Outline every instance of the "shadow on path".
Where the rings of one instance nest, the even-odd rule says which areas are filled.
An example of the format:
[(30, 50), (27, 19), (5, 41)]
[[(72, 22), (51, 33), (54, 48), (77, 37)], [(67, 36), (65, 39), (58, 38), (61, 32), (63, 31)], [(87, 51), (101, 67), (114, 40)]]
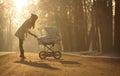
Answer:
[(45, 59), (49, 61), (58, 62), (62, 64), (81, 64), (77, 61), (67, 60), (61, 59), (55, 60), (57, 59)]
[(44, 63), (33, 62), (31, 61), (19, 60), (21, 61), (15, 61), (15, 63), (19, 63), (31, 66), (35, 67), (48, 69), (53, 70), (61, 70), (59, 68), (53, 67), (48, 64)]
[(75, 61), (60, 61), (61, 64), (81, 64), (79, 62)]

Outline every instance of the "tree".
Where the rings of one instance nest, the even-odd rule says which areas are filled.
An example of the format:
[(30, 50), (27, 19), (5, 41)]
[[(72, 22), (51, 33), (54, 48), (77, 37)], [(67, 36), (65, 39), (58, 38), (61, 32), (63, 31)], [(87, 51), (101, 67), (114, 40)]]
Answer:
[(114, 37), (114, 49), (117, 53), (118, 51), (120, 55), (120, 20), (119, 22), (120, 18), (120, 0), (115, 0), (116, 5), (115, 8), (116, 6), (115, 11), (115, 21), (114, 34), (115, 32)]
[(4, 24), (5, 26), (5, 22), (4, 9), (4, 5), (2, 4), (0, 4), (0, 18), (1, 16), (0, 21), (0, 51), (2, 51), (6, 48), (3, 46), (5, 46), (4, 33), (5, 28)]

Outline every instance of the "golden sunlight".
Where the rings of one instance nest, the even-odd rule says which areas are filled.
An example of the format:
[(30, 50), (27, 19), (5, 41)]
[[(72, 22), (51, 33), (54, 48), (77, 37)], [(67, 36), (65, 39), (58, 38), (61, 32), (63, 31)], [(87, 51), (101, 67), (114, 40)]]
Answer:
[(24, 7), (28, 5), (28, 0), (14, 0), (15, 2), (16, 11), (19, 13), (21, 13), (23, 8)]
[[(35, 8), (37, 7), (37, 3), (41, 0), (13, 0), (14, 5), (13, 3), (14, 7), (13, 5), (14, 11), (13, 13), (16, 13), (14, 14), (13, 25), (20, 25), (22, 21), (23, 22), (27, 17), (28, 19), (29, 15), (32, 15), (30, 14), (36, 11)], [(19, 26), (15, 26), (15, 28), (17, 27)]]

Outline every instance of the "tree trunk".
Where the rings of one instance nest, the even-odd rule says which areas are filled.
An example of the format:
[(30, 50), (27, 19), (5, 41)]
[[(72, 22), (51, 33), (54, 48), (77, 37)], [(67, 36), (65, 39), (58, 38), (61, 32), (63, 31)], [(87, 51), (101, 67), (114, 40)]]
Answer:
[(120, 55), (120, 0), (115, 0), (116, 4), (115, 13), (115, 21), (114, 34), (115, 32), (114, 37), (114, 48), (117, 53), (118, 51)]

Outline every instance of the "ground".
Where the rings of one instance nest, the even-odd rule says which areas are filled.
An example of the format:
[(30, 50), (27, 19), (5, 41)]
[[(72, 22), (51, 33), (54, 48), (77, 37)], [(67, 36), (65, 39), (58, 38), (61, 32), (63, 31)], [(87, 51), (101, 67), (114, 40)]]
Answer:
[(20, 59), (18, 53), (0, 53), (0, 76), (120, 76), (120, 59), (118, 58), (112, 58), (96, 57), (92, 56), (94, 57), (77, 56), (71, 55), (62, 55), (62, 58), (59, 60), (57, 60), (52, 57), (48, 58), (45, 60), (41, 60), (38, 55), (38, 53), (25, 53), (26, 59), (24, 60)]

